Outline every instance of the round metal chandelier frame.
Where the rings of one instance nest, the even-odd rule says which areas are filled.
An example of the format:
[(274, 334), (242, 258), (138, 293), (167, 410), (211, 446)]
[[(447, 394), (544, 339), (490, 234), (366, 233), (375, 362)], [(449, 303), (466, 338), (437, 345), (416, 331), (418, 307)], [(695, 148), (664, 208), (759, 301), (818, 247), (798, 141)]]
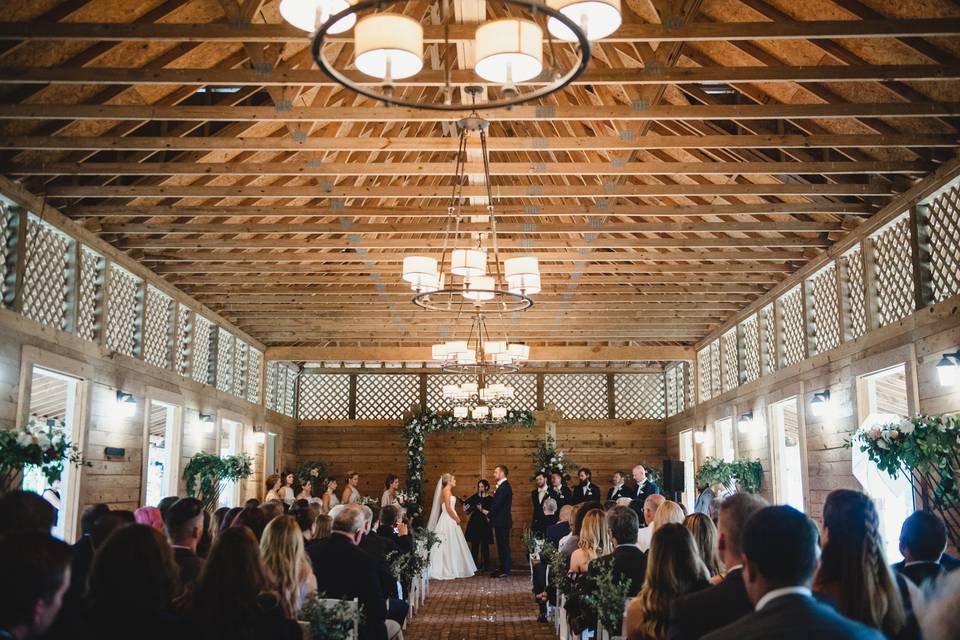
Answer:
[[(389, 105), (446, 112), (457, 112), (507, 108), (542, 98), (564, 89), (584, 72), (590, 61), (591, 47), (586, 33), (582, 27), (558, 10), (548, 6), (539, 0), (497, 0), (503, 4), (528, 9), (534, 16), (541, 15), (557, 20), (577, 38), (575, 42), (577, 57), (567, 72), (561, 75), (554, 70), (552, 78), (545, 82), (543, 86), (532, 91), (522, 93), (514, 89), (514, 93), (505, 98), (469, 104), (455, 104), (449, 101), (455, 87), (451, 80), (451, 70), (445, 57), (445, 82), (442, 88), (448, 100), (442, 103), (423, 102), (396, 96), (393, 84), (359, 83), (352, 80), (333, 66), (323, 54), (323, 48), (333, 37), (328, 31), (341, 20), (349, 16), (360, 18), (362, 13), (369, 10), (378, 10), (397, 4), (406, 3), (406, 0), (363, 0), (328, 18), (319, 28), (311, 41), (311, 49), (314, 60), (320, 69), (335, 82), (356, 93)], [(552, 52), (554, 41), (551, 35), (547, 40), (552, 62), (556, 62), (559, 57)], [(449, 46), (448, 31), (444, 28), (444, 44)], [(539, 78), (523, 83), (528, 84), (539, 82)], [(381, 87), (377, 91), (370, 87)], [(541, 76), (550, 70), (545, 69)], [(478, 84), (473, 82), (461, 85)]]

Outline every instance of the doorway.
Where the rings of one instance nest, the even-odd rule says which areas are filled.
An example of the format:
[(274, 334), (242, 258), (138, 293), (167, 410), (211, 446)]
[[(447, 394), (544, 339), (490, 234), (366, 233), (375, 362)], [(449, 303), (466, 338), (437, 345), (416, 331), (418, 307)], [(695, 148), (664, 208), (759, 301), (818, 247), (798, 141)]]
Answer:
[(789, 505), (800, 511), (805, 511), (804, 494), (805, 473), (802, 451), (804, 432), (800, 414), (798, 397), (795, 396), (775, 403), (770, 406), (770, 425), (771, 457), (774, 481), (774, 498), (777, 503)]
[(694, 447), (693, 430), (686, 430), (679, 433), (679, 446), (680, 458), (683, 462), (684, 476), (684, 490), (682, 495), (683, 504), (687, 506), (688, 511), (692, 511), (696, 498), (695, 476), (694, 465)]
[(178, 481), (180, 457), (180, 435), (182, 410), (179, 406), (151, 398), (146, 416), (146, 464), (144, 505), (156, 506), (164, 496), (178, 495)]
[[(243, 425), (237, 421), (221, 418), (218, 447), (220, 456), (229, 456), (238, 455), (242, 450), (242, 441)], [(231, 507), (239, 506), (240, 498), (240, 483), (230, 480), (224, 480), (218, 507)]]

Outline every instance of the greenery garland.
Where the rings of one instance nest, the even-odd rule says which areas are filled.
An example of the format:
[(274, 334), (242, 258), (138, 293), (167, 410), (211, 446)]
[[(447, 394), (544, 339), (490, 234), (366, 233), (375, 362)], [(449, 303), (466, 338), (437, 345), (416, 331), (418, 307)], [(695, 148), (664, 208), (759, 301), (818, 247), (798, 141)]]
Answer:
[(697, 484), (701, 486), (705, 485), (722, 484), (742, 492), (759, 493), (762, 486), (763, 469), (759, 459), (749, 460), (743, 459), (730, 462), (708, 456), (700, 466), (696, 476)]
[(619, 636), (623, 625), (624, 603), (629, 597), (631, 582), (630, 578), (624, 575), (617, 579), (614, 570), (613, 563), (609, 561), (599, 562), (591, 577), (594, 588), (588, 591), (583, 597), (584, 603), (596, 616), (610, 636)]
[[(448, 413), (437, 413), (429, 411), (422, 411), (409, 418), (404, 425), (404, 434), (407, 450), (407, 482), (406, 493), (423, 498), (425, 461), (424, 448), (427, 433), (437, 432), (453, 432), (486, 431), (516, 426), (531, 428), (534, 423), (533, 412), (522, 410), (509, 410), (502, 421), (493, 423), (459, 419)], [(407, 514), (413, 519), (421, 513), (422, 498), (418, 503), (407, 506)]]
[(201, 451), (192, 457), (184, 469), (183, 476), (186, 481), (187, 493), (199, 499), (203, 504), (205, 509), (211, 512), (217, 508), (224, 481), (236, 481), (245, 479), (252, 475), (252, 467), (253, 459), (245, 453), (227, 456), (219, 456)]

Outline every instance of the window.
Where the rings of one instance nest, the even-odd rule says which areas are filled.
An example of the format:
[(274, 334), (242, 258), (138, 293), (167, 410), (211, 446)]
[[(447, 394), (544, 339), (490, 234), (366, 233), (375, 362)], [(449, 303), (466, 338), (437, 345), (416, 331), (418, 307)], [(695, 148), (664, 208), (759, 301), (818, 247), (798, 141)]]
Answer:
[(789, 505), (801, 511), (805, 511), (804, 500), (804, 479), (805, 473), (801, 448), (804, 439), (803, 426), (800, 419), (799, 406), (797, 396), (770, 405), (770, 427), (771, 455), (774, 483), (774, 498), (776, 503)]
[[(884, 471), (879, 470), (858, 447), (852, 447), (853, 473), (867, 494), (874, 500), (880, 520), (881, 533), (885, 543), (889, 562), (896, 562), (902, 559), (898, 546), (899, 534), (903, 520), (914, 510), (913, 494), (908, 480), (900, 474), (893, 479)], [(858, 418), (861, 428), (869, 428), (875, 425), (886, 424), (910, 415), (910, 408), (905, 365), (900, 365), (862, 376), (858, 380)]]
[(715, 426), (716, 448), (717, 457), (725, 461), (729, 462), (734, 460), (736, 456), (733, 427), (733, 419), (729, 417), (716, 421)]
[(155, 400), (150, 400), (147, 414), (146, 437), (147, 463), (145, 485), (145, 505), (156, 506), (163, 497), (178, 494), (180, 434), (180, 407)]
[[(267, 433), (264, 445), (264, 479), (270, 475), (279, 471), (277, 463), (277, 447), (278, 441), (277, 434), (273, 433)], [(315, 490), (318, 494), (320, 492), (315, 486)]]
[[(222, 418), (219, 436), (219, 456), (238, 455), (242, 450), (242, 424), (238, 422)], [(224, 481), (220, 499), (219, 506), (233, 507), (239, 506), (240, 498), (240, 484), (234, 481)]]
[(679, 435), (679, 444), (680, 458), (683, 462), (684, 466), (684, 490), (682, 496), (682, 500), (688, 511), (691, 512), (696, 499), (696, 493), (694, 473), (694, 451), (693, 430), (684, 430)]

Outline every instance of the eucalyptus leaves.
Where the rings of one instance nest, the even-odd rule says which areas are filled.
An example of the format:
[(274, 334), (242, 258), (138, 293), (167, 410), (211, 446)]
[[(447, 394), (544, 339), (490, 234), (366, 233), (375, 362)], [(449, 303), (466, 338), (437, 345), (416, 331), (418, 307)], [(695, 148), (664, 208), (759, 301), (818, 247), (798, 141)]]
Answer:
[(531, 480), (541, 473), (549, 480), (551, 473), (559, 473), (564, 481), (569, 481), (569, 471), (578, 469), (578, 465), (566, 459), (564, 451), (556, 448), (556, 443), (553, 437), (548, 435), (545, 440), (539, 443), (532, 456), (533, 460), (533, 473)]
[(298, 614), (299, 620), (309, 623), (309, 636), (310, 640), (347, 640), (353, 637), (354, 629), (362, 624), (364, 616), (362, 606), (353, 601), (340, 600), (333, 602), (324, 598), (322, 594), (315, 592), (309, 596)]
[(763, 470), (759, 459), (726, 461), (708, 456), (702, 463), (697, 473), (696, 479), (698, 485), (708, 485), (721, 484), (738, 491), (752, 493), (759, 493), (762, 487)]
[(194, 455), (187, 464), (183, 474), (186, 484), (187, 493), (196, 497), (202, 502), (206, 510), (211, 511), (216, 510), (225, 482), (247, 479), (252, 473), (252, 458), (244, 452), (238, 455), (220, 456), (207, 453), (201, 451)]

